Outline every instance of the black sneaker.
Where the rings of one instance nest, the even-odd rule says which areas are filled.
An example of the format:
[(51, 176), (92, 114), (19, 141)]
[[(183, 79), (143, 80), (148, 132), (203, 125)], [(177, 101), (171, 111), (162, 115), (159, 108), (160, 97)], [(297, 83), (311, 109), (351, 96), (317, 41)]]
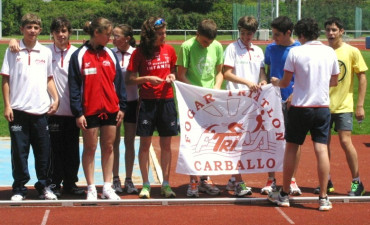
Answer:
[[(327, 193), (333, 193), (335, 190), (333, 184), (331, 180), (329, 180), (327, 186)], [(319, 194), (320, 192), (320, 186), (318, 186), (318, 187), (314, 189), (314, 194)]]
[(79, 187), (77, 187), (74, 183), (73, 185), (69, 187), (63, 186), (63, 191), (70, 194), (75, 195), (85, 195), (85, 190)]
[(362, 182), (356, 181), (352, 181), (351, 186), (351, 190), (348, 195), (351, 196), (361, 196), (365, 194), (365, 190)]

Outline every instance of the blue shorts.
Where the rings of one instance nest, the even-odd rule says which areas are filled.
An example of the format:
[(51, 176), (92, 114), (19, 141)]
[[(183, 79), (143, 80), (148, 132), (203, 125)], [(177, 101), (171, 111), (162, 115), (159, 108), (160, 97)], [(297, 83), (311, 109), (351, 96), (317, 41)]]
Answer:
[(312, 108), (294, 107), (292, 105), (288, 111), (288, 120), (285, 137), (286, 141), (300, 145), (303, 144), (308, 131), (310, 131), (312, 140), (315, 142), (320, 143), (327, 144), (328, 140), (329, 127), (330, 123), (330, 112), (329, 108), (318, 107)]
[(137, 130), (136, 134), (143, 137), (152, 136), (155, 129), (157, 130), (160, 136), (175, 136), (178, 134), (177, 113), (175, 104), (174, 99), (145, 99), (140, 101), (140, 102), (137, 126)]
[(337, 133), (338, 130), (348, 131), (352, 131), (353, 129), (353, 113), (349, 112), (351, 113), (337, 113), (331, 114), (331, 118), (330, 127), (331, 129), (333, 126), (334, 124), (334, 129)]
[(136, 100), (132, 101), (128, 101), (126, 107), (125, 115), (124, 116), (124, 122), (127, 123), (135, 123), (136, 125), (137, 119), (138, 101), (139, 100)]
[(90, 116), (85, 116), (85, 117), (87, 124), (87, 129), (92, 128), (94, 128), (104, 126), (116, 126), (117, 122), (116, 120), (117, 114), (118, 112), (114, 113), (103, 113)]

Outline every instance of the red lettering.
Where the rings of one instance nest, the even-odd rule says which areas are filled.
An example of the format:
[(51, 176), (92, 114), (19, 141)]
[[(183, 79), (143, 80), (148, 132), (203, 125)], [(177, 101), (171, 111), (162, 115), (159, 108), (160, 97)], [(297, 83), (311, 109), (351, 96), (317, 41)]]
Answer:
[(225, 161), (225, 168), (226, 166), (225, 170), (232, 170), (233, 169), (232, 162), (233, 161)]
[(275, 133), (276, 137), (276, 140), (281, 141), (285, 140), (284, 139), (284, 133), (280, 132), (282, 133)]
[(204, 108), (204, 105), (197, 101), (195, 101), (195, 105), (198, 112), (200, 108), (201, 109), (203, 106)]
[(244, 90), (242, 90), (238, 92), (238, 96), (246, 96), (246, 91)]
[(191, 130), (191, 126), (190, 122), (186, 121), (185, 123), (185, 127), (184, 125), (186, 131), (190, 131)]
[(204, 171), (212, 171), (212, 169), (209, 162), (207, 161), (205, 164)]
[(266, 162), (267, 167), (270, 168), (274, 168), (276, 163), (274, 159), (273, 158), (269, 158)]
[(194, 111), (189, 109), (188, 112), (188, 118), (193, 119), (195, 115), (195, 112)]
[(251, 160), (249, 158), (247, 161), (248, 165), (247, 169), (254, 169), (255, 167), (255, 166), (254, 164), (252, 168), (251, 164)]
[(221, 161), (214, 161), (215, 168), (213, 169), (216, 171), (221, 170), (222, 171), (221, 165), (222, 165)]
[(212, 98), (212, 94), (208, 94), (202, 97), (205, 99), (205, 100), (207, 104), (208, 104), (215, 101), (215, 100), (216, 99)]
[(263, 160), (259, 158), (258, 160), (257, 158), (258, 166), (257, 168), (259, 169), (263, 169), (264, 167), (264, 165), (261, 165), (261, 160)]
[(235, 170), (241, 170), (239, 169), (244, 170), (245, 170), (244, 166), (241, 161), (242, 160), (238, 160)]
[(272, 115), (270, 114), (274, 111), (271, 107), (271, 109), (267, 111), (267, 113), (271, 119)]
[(202, 168), (198, 167), (199, 164), (199, 167), (201, 163), (199, 162), (201, 161), (195, 161), (194, 164), (194, 168), (198, 171), (202, 170), (200, 169)]
[(266, 107), (264, 106), (269, 105), (269, 103), (264, 97), (261, 105), (261, 107)]
[(276, 118), (272, 120), (272, 124), (275, 128), (279, 128), (281, 125), (281, 123), (279, 119)]

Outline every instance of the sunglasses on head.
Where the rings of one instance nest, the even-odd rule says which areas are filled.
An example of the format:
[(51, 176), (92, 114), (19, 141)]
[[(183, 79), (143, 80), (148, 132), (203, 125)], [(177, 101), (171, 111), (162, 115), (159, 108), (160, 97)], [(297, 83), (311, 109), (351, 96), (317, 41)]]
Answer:
[(165, 20), (161, 18), (157, 20), (156, 20), (154, 24), (154, 26), (158, 26), (163, 24), (165, 21)]

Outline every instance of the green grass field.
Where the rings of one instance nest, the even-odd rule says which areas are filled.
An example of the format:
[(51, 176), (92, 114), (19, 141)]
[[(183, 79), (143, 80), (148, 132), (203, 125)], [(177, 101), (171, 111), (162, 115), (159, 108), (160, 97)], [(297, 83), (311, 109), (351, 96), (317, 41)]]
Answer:
[[(369, 91), (370, 87), (369, 87), (366, 93), (365, 104), (364, 103), (365, 112), (367, 113), (367, 117), (365, 119), (362, 123), (361, 128), (355, 121), (354, 124), (353, 134), (370, 134), (370, 95)], [(3, 116), (3, 99), (1, 96), (0, 101), (0, 114), (1, 112), (0, 121), (0, 136), (9, 136), (8, 126), (7, 122)], [(0, 61), (1, 65), (2, 65), (4, 54), (7, 47), (8, 46), (4, 44), (0, 44)], [(366, 64), (367, 62), (368, 67), (370, 67), (369, 63), (370, 61), (370, 51), (361, 51), (365, 60)], [(357, 98), (357, 93), (358, 81), (359, 80), (355, 79), (354, 88), (355, 91), (354, 96), (355, 102)], [(368, 72), (366, 73), (368, 82), (369, 84), (370, 76), (370, 71), (366, 71)], [(179, 45), (173, 45), (176, 51), (178, 52), (180, 47)], [(264, 49), (266, 47), (264, 46), (260, 46)], [(178, 39), (174, 39), (170, 38), (173, 40), (180, 40)], [(14, 38), (18, 38), (20, 37), (16, 37)]]

